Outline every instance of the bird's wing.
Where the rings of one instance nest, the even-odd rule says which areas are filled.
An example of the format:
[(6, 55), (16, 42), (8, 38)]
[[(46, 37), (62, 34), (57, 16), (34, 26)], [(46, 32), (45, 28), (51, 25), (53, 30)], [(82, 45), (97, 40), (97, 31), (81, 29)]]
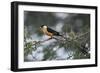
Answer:
[(59, 35), (59, 32), (56, 31), (50, 28), (47, 28), (47, 31), (53, 33), (55, 35)]

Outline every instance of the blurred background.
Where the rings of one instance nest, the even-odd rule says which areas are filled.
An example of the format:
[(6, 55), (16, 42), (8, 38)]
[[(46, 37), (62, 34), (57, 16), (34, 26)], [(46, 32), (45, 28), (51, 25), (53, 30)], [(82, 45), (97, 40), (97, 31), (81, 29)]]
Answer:
[[(89, 59), (90, 57), (90, 15), (88, 14), (71, 13), (53, 12), (40, 12), (24, 11), (24, 61), (26, 62), (39, 61), (56, 60), (65, 60), (82, 59)], [(51, 28), (59, 32), (65, 37), (68, 39), (64, 40), (59, 40), (62, 37), (58, 38), (57, 36), (58, 40), (54, 39), (49, 40), (41, 43), (37, 43), (37, 42), (45, 40), (49, 38), (49, 37), (45, 35), (40, 31), (40, 26), (42, 25), (46, 25)]]

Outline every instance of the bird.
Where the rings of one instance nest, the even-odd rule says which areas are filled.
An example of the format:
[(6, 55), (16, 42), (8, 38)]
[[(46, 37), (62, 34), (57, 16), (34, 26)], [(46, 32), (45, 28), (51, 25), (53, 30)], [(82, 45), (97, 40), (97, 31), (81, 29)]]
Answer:
[(45, 25), (41, 25), (40, 28), (41, 30), (45, 35), (50, 36), (51, 39), (53, 36), (62, 36), (60, 33), (47, 26)]

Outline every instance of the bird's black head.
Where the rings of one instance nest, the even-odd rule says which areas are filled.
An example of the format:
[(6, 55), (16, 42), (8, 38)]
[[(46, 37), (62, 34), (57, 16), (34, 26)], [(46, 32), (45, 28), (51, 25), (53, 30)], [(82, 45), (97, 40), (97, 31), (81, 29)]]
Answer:
[(46, 25), (42, 25), (40, 27), (42, 28)]

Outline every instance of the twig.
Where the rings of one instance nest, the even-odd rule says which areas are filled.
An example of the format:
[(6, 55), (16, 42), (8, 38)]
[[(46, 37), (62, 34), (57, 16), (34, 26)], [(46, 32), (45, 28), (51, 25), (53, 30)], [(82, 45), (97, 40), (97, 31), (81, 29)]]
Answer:
[(33, 41), (33, 45), (42, 43), (51, 39), (51, 38), (41, 41), (37, 41), (39, 42), (36, 41)]
[(69, 57), (67, 57), (67, 60), (71, 58), (73, 55), (69, 55)]
[(33, 56), (33, 54), (31, 54), (33, 59), (37, 60), (36, 57)]
[(89, 33), (90, 31), (87, 32), (78, 36), (73, 39), (74, 40), (83, 36)]

